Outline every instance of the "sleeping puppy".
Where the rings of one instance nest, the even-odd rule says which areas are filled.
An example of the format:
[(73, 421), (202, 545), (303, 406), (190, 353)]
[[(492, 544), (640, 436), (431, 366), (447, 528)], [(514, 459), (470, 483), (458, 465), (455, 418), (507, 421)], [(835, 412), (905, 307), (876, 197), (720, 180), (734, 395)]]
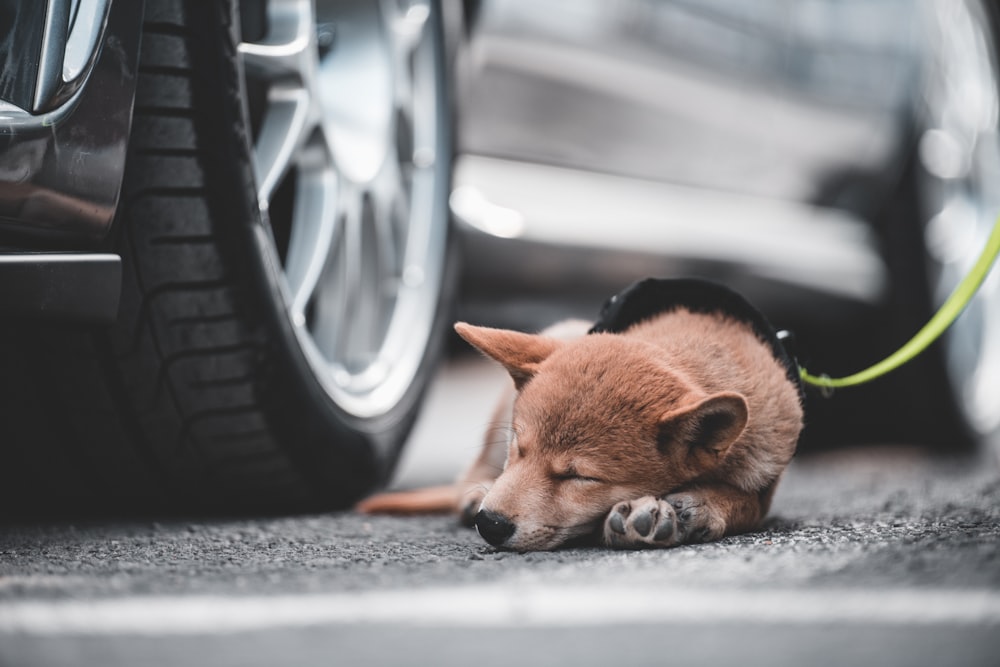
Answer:
[(505, 367), (513, 379), (515, 395), (501, 402), (495, 423), (509, 423), (509, 429), (491, 428), (479, 458), (457, 486), (378, 496), (361, 503), (359, 510), (373, 512), (411, 512), (453, 507), (493, 546), (519, 551), (554, 549), (569, 542), (594, 539), (612, 548), (666, 547), (711, 540), (754, 529), (767, 513), (778, 479), (793, 456), (803, 420), (802, 395), (795, 366), (766, 320), (741, 297), (721, 286), (694, 280), (645, 280), (610, 300), (587, 336), (585, 323), (569, 323), (538, 335), (459, 324), (454, 328), (466, 341)]

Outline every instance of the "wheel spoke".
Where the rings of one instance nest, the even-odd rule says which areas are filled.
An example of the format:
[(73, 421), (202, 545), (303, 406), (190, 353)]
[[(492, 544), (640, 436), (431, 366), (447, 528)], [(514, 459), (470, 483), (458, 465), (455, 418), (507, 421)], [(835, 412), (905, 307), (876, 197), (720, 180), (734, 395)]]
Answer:
[(413, 54), (413, 88), (408, 107), (402, 107), (409, 110), (408, 118), (411, 124), (412, 132), (413, 153), (410, 160), (417, 169), (432, 169), (436, 160), (437, 127), (434, 119), (439, 112), (438, 88), (430, 78), (436, 69), (435, 55), (429, 43), (418, 49)]
[[(427, 259), (422, 249), (426, 248), (430, 242), (432, 227), (424, 222), (419, 224), (407, 224), (406, 251), (402, 259), (403, 267), (401, 272), (403, 282), (407, 288), (417, 288), (423, 284), (425, 277), (426, 264)], [(436, 177), (432, 169), (416, 169), (413, 174), (410, 195), (410, 210), (417, 211), (432, 211), (434, 204), (434, 185)]]
[(298, 177), (296, 197), (297, 203), (293, 213), (287, 257), (285, 263), (285, 273), (291, 297), (290, 311), (296, 324), (300, 326), (305, 324), (307, 307), (330, 256), (336, 234), (338, 215), (337, 206), (338, 182), (324, 147), (314, 146), (299, 162), (300, 172)]
[(391, 56), (393, 61), (394, 75), (394, 96), (398, 103), (406, 103), (412, 96), (413, 62), (416, 50), (423, 39), (430, 14), (429, 0), (412, 0), (403, 6), (396, 0), (381, 0), (381, 7), (388, 29), (393, 35)]
[(352, 188), (351, 195), (344, 201), (345, 229), (344, 246), (346, 255), (344, 259), (343, 284), (342, 288), (347, 294), (350, 301), (356, 301), (362, 284), (362, 266), (364, 257), (363, 238), (363, 194), (358, 190)]
[(335, 216), (337, 221), (331, 254), (334, 261), (328, 264), (314, 290), (315, 294), (311, 330), (318, 347), (323, 350), (330, 362), (340, 362), (345, 359), (350, 341), (350, 333), (356, 326), (356, 304), (360, 296), (362, 253), (361, 242), (361, 198), (358, 189), (345, 181), (338, 190)]
[(378, 253), (378, 263), (377, 270), (384, 289), (391, 293), (395, 292), (402, 270), (402, 253), (405, 246), (405, 236), (408, 222), (406, 214), (409, 210), (408, 194), (401, 166), (396, 160), (388, 160), (372, 184), (371, 191), (374, 219), (374, 240)]
[(316, 64), (315, 16), (311, 0), (268, 0), (266, 7), (267, 33), (261, 41), (240, 43), (239, 50), (249, 76), (268, 82), (266, 105), (254, 150), (255, 167), (258, 177), (258, 199), (262, 209), (268, 209), (275, 190), (288, 171), (295, 155), (318, 122), (319, 112), (313, 94)]
[(378, 276), (376, 269), (379, 260), (376, 248), (372, 241), (373, 223), (373, 206), (370, 197), (361, 192), (357, 200), (357, 214), (353, 215), (346, 229), (345, 247), (351, 258), (346, 264), (344, 288), (348, 290), (348, 309), (345, 321), (340, 324), (346, 329), (342, 359), (347, 366), (356, 372), (372, 361), (370, 355), (380, 342), (377, 336), (377, 307), (372, 291), (377, 290)]
[(268, 106), (254, 151), (255, 166), (258, 179), (258, 199), (262, 209), (267, 209), (275, 190), (288, 171), (297, 151), (304, 143), (313, 126), (310, 94), (302, 87), (286, 88), (275, 86), (268, 92)]
[(402, 4), (397, 0), (381, 0), (381, 7), (383, 15), (387, 20), (388, 26), (393, 32), (392, 44), (398, 52), (411, 52), (422, 38), (430, 17), (430, 0), (411, 0)]
[(308, 79), (309, 62), (314, 56), (312, 52), (315, 47), (315, 21), (311, 0), (268, 0), (266, 9), (268, 28), (267, 36), (260, 42), (240, 43), (239, 50), (245, 65), (252, 75), (272, 79), (292, 77), (302, 84)]

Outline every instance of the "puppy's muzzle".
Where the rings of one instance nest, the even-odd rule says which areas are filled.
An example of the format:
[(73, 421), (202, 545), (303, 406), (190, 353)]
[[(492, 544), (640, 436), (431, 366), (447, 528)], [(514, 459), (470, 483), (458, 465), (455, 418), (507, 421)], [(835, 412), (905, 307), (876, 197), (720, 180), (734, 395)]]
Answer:
[(516, 527), (512, 522), (501, 514), (485, 510), (480, 510), (475, 517), (475, 524), (480, 535), (490, 544), (497, 547), (501, 546), (515, 531)]

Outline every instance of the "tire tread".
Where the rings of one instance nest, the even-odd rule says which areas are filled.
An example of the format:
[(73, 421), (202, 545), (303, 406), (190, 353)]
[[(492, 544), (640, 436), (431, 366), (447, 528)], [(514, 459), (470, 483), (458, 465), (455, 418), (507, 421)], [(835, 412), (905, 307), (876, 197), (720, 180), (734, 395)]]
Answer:
[(300, 503), (308, 486), (291, 464), (267, 423), (254, 387), (262, 342), (258, 333), (246, 327), (237, 292), (239, 287), (220, 247), (223, 237), (215, 228), (201, 145), (207, 140), (197, 125), (205, 112), (197, 104), (192, 36), (182, 1), (151, 2), (144, 28), (132, 137), (122, 198), (121, 237), (125, 276), (119, 329), (128, 335), (107, 335), (104, 374), (118, 387), (116, 409), (129, 415), (130, 428), (119, 427), (114, 435), (119, 442), (142, 443), (160, 469), (166, 502), (173, 508), (189, 505), (200, 508), (238, 509), (262, 502), (247, 491), (267, 486), (272, 507), (276, 498)]

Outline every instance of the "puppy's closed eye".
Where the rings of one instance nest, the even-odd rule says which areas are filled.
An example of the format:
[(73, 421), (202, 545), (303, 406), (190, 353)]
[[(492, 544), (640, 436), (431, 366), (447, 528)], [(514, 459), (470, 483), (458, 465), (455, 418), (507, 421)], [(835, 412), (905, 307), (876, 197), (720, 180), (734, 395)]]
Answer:
[(573, 468), (566, 469), (568, 470), (553, 473), (552, 478), (557, 481), (601, 482), (604, 480), (594, 477), (583, 475), (579, 473)]

